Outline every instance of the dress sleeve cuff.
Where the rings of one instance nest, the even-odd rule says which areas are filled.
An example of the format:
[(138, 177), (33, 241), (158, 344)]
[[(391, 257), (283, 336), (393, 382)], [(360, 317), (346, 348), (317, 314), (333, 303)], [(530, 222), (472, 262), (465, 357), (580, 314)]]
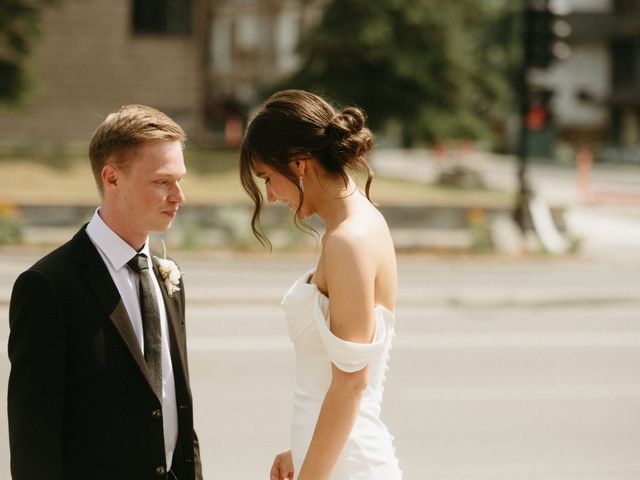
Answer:
[(392, 315), (381, 308), (375, 308), (375, 328), (373, 341), (369, 343), (356, 343), (339, 338), (332, 333), (329, 328), (328, 300), (320, 294), (315, 303), (314, 318), (316, 322), (329, 359), (340, 370), (350, 373), (361, 370), (366, 367), (371, 359), (377, 357), (384, 348), (390, 335), (393, 335), (393, 327), (385, 321), (385, 315)]

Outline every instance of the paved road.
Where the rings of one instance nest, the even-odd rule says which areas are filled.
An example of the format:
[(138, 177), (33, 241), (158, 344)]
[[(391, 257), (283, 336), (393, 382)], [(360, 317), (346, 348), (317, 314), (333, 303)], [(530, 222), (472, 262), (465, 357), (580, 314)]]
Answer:
[[(458, 479), (471, 480), (556, 479), (623, 480), (640, 478), (640, 338), (638, 264), (614, 265), (576, 259), (529, 259), (402, 257), (400, 261), (400, 292), (397, 311), (398, 327), (385, 393), (384, 417), (396, 439), (396, 447), (406, 479)], [(190, 362), (198, 428), (207, 478), (265, 479), (274, 452), (287, 446), (293, 356), (278, 301), (291, 282), (313, 263), (313, 256), (197, 256), (178, 254), (187, 280)], [(0, 384), (6, 385), (9, 365), (6, 359), (7, 311), (11, 282), (40, 253), (0, 249)], [(0, 396), (0, 479), (9, 478), (6, 427), (6, 395)]]

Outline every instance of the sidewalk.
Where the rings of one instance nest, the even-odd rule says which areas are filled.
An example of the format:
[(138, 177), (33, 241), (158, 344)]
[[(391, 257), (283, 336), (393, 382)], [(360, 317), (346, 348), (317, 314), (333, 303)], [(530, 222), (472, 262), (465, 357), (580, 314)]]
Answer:
[[(633, 258), (640, 261), (640, 167), (624, 165), (594, 165), (590, 175), (589, 192), (578, 186), (577, 174), (575, 166), (530, 163), (529, 168), (529, 180), (534, 192), (552, 207), (563, 208), (567, 235), (579, 241), (581, 254), (591, 257), (624, 260)], [(437, 155), (427, 150), (378, 150), (370, 161), (378, 174), (429, 182), (434, 182), (441, 171), (454, 165), (466, 166), (481, 173), (488, 187), (511, 192), (517, 192), (517, 162), (515, 157), (476, 151), (455, 151), (445, 155)]]

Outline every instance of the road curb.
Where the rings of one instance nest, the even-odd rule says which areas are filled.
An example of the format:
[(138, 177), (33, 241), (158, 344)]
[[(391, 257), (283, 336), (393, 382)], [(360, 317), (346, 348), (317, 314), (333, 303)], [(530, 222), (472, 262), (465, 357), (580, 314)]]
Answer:
[[(492, 230), (498, 219), (511, 221), (511, 209), (506, 207), (467, 205), (386, 205), (378, 207), (386, 218), (398, 250), (474, 251), (494, 251), (498, 243)], [(224, 204), (206, 205), (191, 204), (182, 206), (171, 230), (162, 236), (171, 244), (184, 248), (228, 247), (236, 246), (247, 248), (255, 244), (250, 225), (253, 207), (245, 204)], [(27, 244), (59, 244), (69, 238), (80, 226), (89, 221), (95, 210), (95, 205), (59, 205), (21, 204), (14, 207), (14, 216), (23, 233), (23, 242)], [(290, 211), (285, 206), (274, 206), (262, 212), (262, 223), (276, 247), (286, 247), (316, 242), (313, 238), (297, 230), (293, 224)], [(553, 217), (560, 230), (564, 229), (564, 208), (558, 207), (551, 210)], [(316, 219), (311, 219), (310, 226), (319, 232), (323, 225)]]

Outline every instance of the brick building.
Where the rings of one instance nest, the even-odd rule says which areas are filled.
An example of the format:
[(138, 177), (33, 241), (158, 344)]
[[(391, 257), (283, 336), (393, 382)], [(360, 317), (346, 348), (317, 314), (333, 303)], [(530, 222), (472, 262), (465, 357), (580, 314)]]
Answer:
[(31, 59), (33, 86), (23, 105), (16, 108), (0, 107), (0, 142), (14, 144), (34, 143), (87, 142), (97, 126), (107, 114), (123, 104), (140, 103), (154, 106), (170, 115), (184, 127), (192, 138), (202, 136), (208, 40), (208, 2), (203, 0), (63, 0), (57, 5), (43, 11), (40, 37), (37, 41)]

